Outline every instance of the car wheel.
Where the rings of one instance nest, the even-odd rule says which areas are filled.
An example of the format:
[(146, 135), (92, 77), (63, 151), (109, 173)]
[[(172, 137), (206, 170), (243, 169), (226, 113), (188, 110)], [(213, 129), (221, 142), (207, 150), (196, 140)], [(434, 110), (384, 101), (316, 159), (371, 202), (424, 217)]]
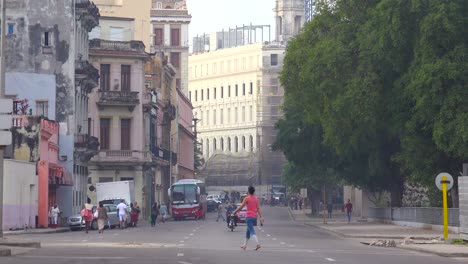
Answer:
[(96, 220), (94, 220), (91, 224), (91, 229), (94, 230), (98, 230), (98, 224)]

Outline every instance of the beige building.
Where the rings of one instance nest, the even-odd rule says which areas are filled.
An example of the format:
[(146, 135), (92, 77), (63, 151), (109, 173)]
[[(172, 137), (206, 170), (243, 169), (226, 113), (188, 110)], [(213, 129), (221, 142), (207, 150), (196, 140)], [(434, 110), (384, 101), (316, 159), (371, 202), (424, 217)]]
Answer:
[[(143, 42), (146, 48), (149, 53), (151, 45), (150, 11), (153, 3), (156, 4), (156, 2), (151, 0), (92, 0), (98, 6), (101, 16), (108, 17), (133, 18), (134, 25), (132, 30), (122, 26), (114, 25), (110, 36), (117, 36), (124, 35), (124, 36), (130, 32), (134, 33), (132, 40), (138, 40)], [(118, 41), (123, 41), (119, 39), (112, 39)]]

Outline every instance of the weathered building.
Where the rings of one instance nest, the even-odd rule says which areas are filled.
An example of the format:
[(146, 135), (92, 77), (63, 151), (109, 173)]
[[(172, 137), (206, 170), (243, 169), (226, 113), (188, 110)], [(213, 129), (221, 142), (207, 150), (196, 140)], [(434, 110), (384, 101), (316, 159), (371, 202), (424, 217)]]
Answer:
[(7, 32), (6, 55), (6, 94), (18, 100), (29, 99), (27, 113), (42, 116), (58, 122), (60, 134), (58, 143), (60, 152), (57, 166), (63, 167), (64, 171), (73, 172), (73, 181), (76, 185), (57, 189), (56, 199), (65, 217), (78, 212), (80, 207), (86, 200), (86, 182), (87, 178), (86, 159), (81, 157), (90, 156), (96, 142), (83, 141), (84, 150), (74, 151), (74, 141), (82, 135), (86, 135), (88, 121), (86, 117), (87, 109), (87, 94), (95, 86), (97, 79), (96, 70), (86, 63), (87, 53), (87, 33), (98, 24), (99, 13), (95, 5), (88, 0), (65, 0), (61, 1), (43, 0), (7, 0)]

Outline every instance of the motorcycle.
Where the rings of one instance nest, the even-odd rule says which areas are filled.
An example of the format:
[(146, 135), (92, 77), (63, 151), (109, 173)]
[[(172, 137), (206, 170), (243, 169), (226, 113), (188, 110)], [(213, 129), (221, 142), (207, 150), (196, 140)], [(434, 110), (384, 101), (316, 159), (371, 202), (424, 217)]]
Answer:
[(232, 230), (230, 231), (233, 232), (234, 230), (236, 225), (235, 224), (235, 217), (237, 217), (233, 214), (231, 214), (230, 216), (229, 214), (228, 221), (228, 229)]

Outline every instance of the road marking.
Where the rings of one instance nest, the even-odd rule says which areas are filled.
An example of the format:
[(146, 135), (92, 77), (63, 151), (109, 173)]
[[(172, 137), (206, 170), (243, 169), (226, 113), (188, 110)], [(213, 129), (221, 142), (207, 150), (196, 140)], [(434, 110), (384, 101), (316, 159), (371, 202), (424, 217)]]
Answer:
[(191, 233), (190, 236), (193, 236), (195, 234)]
[(284, 242), (279, 243), (282, 245), (283, 245), (287, 244)]
[(315, 253), (315, 251), (309, 250), (306, 251), (310, 253)]
[(23, 256), (19, 255), (16, 257), (23, 258), (34, 258), (53, 259), (79, 259), (96, 260), (101, 259), (105, 260), (107, 259), (112, 260), (116, 260), (131, 259), (128, 257), (109, 257), (111, 256), (103, 257), (94, 257), (76, 256)]
[(177, 257), (183, 257), (184, 255), (184, 253), (179, 253), (178, 252)]
[(272, 238), (273, 241), (276, 241), (278, 239), (276, 238)]
[(182, 261), (177, 262), (180, 264), (191, 264), (193, 263)]
[(184, 239), (189, 239), (189, 237), (184, 237)]
[(267, 233), (267, 237), (270, 237), (272, 235), (268, 234)]
[(324, 258), (327, 260), (333, 262), (335, 262), (335, 260), (331, 258)]
[(183, 243), (185, 242), (182, 240), (178, 242)]

